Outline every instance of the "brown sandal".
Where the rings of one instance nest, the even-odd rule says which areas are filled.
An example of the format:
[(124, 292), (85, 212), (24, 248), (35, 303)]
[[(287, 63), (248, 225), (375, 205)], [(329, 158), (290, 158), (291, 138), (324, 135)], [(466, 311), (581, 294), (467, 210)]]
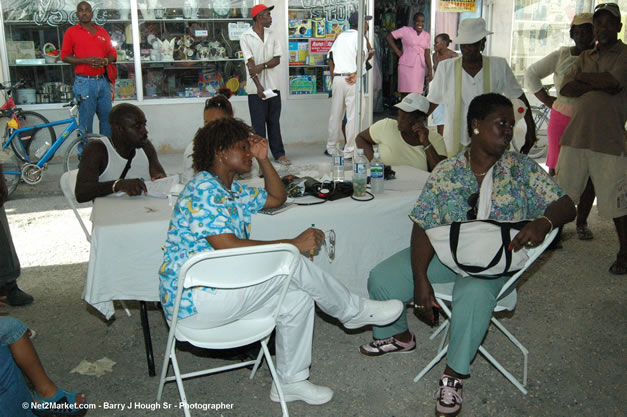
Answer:
[(577, 235), (580, 240), (592, 240), (593, 238), (593, 234), (586, 224), (582, 224), (584, 225), (580, 225), (576, 226)]

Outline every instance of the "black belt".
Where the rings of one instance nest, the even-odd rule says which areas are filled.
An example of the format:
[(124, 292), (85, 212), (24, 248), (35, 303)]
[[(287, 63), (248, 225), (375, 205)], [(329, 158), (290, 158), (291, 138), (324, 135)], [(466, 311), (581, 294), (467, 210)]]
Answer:
[(337, 76), (350, 76), (354, 73), (336, 73), (335, 72), (334, 77)]
[(104, 78), (104, 74), (97, 75), (93, 76), (91, 76), (80, 74), (75, 74), (75, 76), (80, 78), (95, 79), (99, 79)]

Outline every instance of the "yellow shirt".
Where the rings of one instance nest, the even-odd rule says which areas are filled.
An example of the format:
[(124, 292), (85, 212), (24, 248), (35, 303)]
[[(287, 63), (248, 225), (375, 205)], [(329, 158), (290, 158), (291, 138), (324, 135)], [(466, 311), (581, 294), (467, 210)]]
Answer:
[[(378, 146), (381, 158), (385, 165), (397, 166), (401, 165), (410, 166), (421, 170), (428, 171), (428, 166), (426, 156), (423, 145), (413, 146), (406, 143), (402, 137), (398, 127), (397, 120), (386, 118), (372, 125), (369, 129), (370, 136)], [(437, 133), (434, 129), (429, 129), (429, 140), (437, 152), (441, 155), (446, 156), (446, 149), (443, 137)]]

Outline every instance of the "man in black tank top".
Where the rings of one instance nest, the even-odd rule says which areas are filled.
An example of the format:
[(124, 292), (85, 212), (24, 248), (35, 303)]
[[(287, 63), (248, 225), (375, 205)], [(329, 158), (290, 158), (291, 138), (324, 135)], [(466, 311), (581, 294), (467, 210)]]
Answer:
[(148, 138), (145, 115), (139, 107), (128, 103), (121, 103), (114, 107), (109, 116), (109, 120), (112, 130), (111, 138), (103, 137), (99, 140), (95, 140), (88, 143), (83, 152), (79, 167), (75, 191), (77, 202), (85, 202), (117, 192), (124, 192), (131, 196), (139, 195), (146, 192), (144, 178), (156, 179), (166, 177), (165, 172), (158, 159), (155, 148)]

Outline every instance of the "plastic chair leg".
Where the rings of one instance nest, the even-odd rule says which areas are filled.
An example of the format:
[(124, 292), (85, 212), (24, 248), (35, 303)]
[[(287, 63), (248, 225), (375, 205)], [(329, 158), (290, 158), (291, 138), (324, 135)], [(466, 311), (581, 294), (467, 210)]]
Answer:
[(262, 347), (263, 352), (266, 357), (267, 362), (274, 382), (279, 396), (282, 412), (283, 417), (289, 417), (289, 415), (281, 385), (272, 360), (271, 361), (271, 356), (269, 351), (267, 347), (266, 340), (261, 341)]
[(123, 300), (119, 300), (119, 301), (121, 305), (128, 317), (131, 317), (131, 313), (130, 311)]

